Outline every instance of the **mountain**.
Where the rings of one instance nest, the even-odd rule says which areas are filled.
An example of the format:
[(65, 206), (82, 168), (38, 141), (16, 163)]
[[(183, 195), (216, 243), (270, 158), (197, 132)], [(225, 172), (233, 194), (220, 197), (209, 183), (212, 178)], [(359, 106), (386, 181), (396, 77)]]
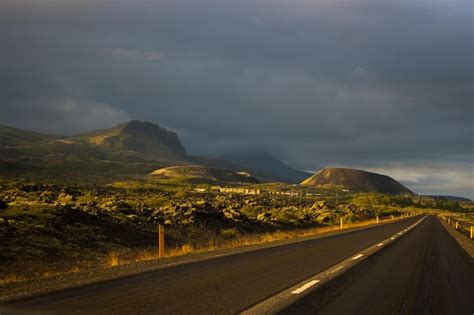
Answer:
[[(8, 127), (0, 126), (0, 174), (15, 176), (51, 176), (92, 175), (103, 176), (116, 175), (147, 174), (159, 168), (188, 164), (188, 168), (179, 168), (166, 171), (170, 174), (179, 172), (181, 177), (187, 171), (190, 177), (196, 177), (198, 164), (204, 177), (209, 178), (227, 178), (231, 181), (250, 180), (243, 178), (235, 177), (236, 172), (248, 172), (260, 179), (276, 181), (298, 182), (310, 175), (293, 169), (269, 155), (240, 155), (228, 156), (229, 160), (189, 156), (181, 143), (177, 134), (150, 122), (143, 122), (135, 120), (117, 125), (112, 128), (94, 131), (74, 136), (54, 136)], [(251, 182), (256, 181), (253, 176)]]
[(220, 159), (231, 163), (233, 169), (239, 169), (245, 170), (256, 176), (269, 180), (276, 181), (280, 181), (292, 183), (299, 183), (310, 175), (310, 173), (297, 170), (290, 167), (277, 158), (265, 153), (250, 153), (246, 154), (237, 154), (220, 156)]
[(252, 174), (252, 182), (257, 178), (264, 181), (281, 181), (297, 183), (310, 175), (291, 168), (279, 160), (267, 154), (244, 154), (228, 156), (224, 159), (218, 159), (189, 156), (181, 143), (177, 134), (150, 122), (143, 122), (135, 120), (117, 125), (112, 128), (94, 131), (74, 136), (54, 136), (8, 127), (0, 127), (0, 174), (14, 176), (31, 176), (35, 177), (50, 176), (62, 177), (67, 176), (77, 176), (144, 175), (160, 168), (181, 165), (194, 166), (190, 168), (179, 168), (181, 175), (186, 171), (190, 172), (189, 176), (196, 177), (196, 164), (203, 168), (207, 168), (204, 177), (228, 178), (232, 181), (243, 179), (216, 173), (217, 169), (233, 172), (246, 172)]
[(180, 166), (175, 166), (158, 169), (149, 175), (160, 178), (169, 178), (193, 180), (209, 182), (210, 181), (241, 183), (258, 183), (258, 180), (253, 177), (248, 173), (242, 172), (238, 172), (216, 168), (208, 167), (197, 165), (184, 165)]
[(7, 127), (0, 127), (0, 174), (14, 176), (24, 176), (33, 177), (52, 176), (91, 175), (104, 176), (126, 174), (147, 174), (153, 170), (162, 167), (180, 164), (190, 164), (189, 159), (176, 134), (152, 123), (136, 121), (131, 121), (112, 128), (71, 137), (61, 136), (53, 136)]
[(131, 151), (157, 157), (161, 159), (177, 159), (181, 162), (186, 160), (186, 153), (176, 133), (167, 130), (154, 123), (133, 120), (119, 125), (113, 128), (96, 131), (71, 138), (73, 140), (84, 141), (94, 145), (107, 147), (116, 151)]
[(351, 191), (368, 192), (377, 192), (391, 194), (413, 194), (410, 190), (389, 176), (369, 172), (361, 170), (338, 168), (326, 168), (316, 173), (312, 176), (302, 182), (301, 185), (306, 186), (341, 186)]

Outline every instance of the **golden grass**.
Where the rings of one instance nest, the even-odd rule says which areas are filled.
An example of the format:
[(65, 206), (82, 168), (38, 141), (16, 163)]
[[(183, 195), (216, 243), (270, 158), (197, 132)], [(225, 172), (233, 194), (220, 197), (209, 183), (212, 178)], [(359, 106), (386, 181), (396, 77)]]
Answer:
[(118, 253), (114, 251), (115, 252), (110, 252), (105, 258), (104, 263), (106, 267), (114, 267), (119, 265), (123, 262), (119, 259), (119, 255)]
[(44, 277), (49, 277), (61, 274), (64, 272), (56, 271), (44, 271), (41, 276)]
[(12, 274), (14, 273), (2, 275), (0, 277), (0, 286), (2, 285), (29, 280), (36, 278), (46, 278), (54, 276), (68, 274), (77, 273), (81, 271), (80, 267), (76, 266), (71, 268), (67, 270), (56, 270), (44, 271), (40, 273), (39, 273), (35, 276), (29, 276), (18, 274)]
[(81, 268), (77, 266), (76, 266), (66, 270), (53, 270), (45, 271), (41, 273), (41, 277), (44, 278), (53, 276), (66, 274), (73, 273), (77, 273), (81, 271)]
[[(167, 257), (171, 257), (180, 256), (195, 252), (200, 249), (195, 249), (193, 245), (189, 244), (185, 244), (178, 248), (172, 249), (171, 249), (165, 252), (165, 256)], [(211, 245), (204, 247), (209, 251), (213, 250)]]
[[(340, 225), (335, 226), (321, 227), (301, 230), (281, 231), (238, 237), (232, 240), (227, 241), (217, 247), (226, 249), (238, 247), (243, 246), (254, 245), (284, 240), (306, 237), (313, 236), (320, 234), (341, 230)], [(361, 227), (376, 224), (376, 219), (366, 221), (353, 223), (343, 224), (343, 230), (353, 228)]]
[(16, 274), (5, 274), (7, 275), (2, 275), (0, 278), (0, 285), (3, 285), (11, 283), (16, 282), (22, 281), (26, 279), (26, 277), (22, 275)]
[(69, 272), (72, 273), (77, 273), (81, 271), (81, 270), (80, 268), (76, 266), (76, 267), (71, 268)]
[[(285, 231), (279, 231), (264, 233), (241, 236), (238, 236), (233, 239), (219, 242), (211, 241), (204, 246), (196, 247), (190, 244), (185, 244), (177, 248), (166, 248), (165, 257), (175, 257), (195, 253), (209, 252), (221, 249), (228, 249), (261, 244), (285, 240), (314, 236), (319, 234), (328, 233), (341, 230), (340, 225), (335, 226), (321, 227), (316, 228)], [(156, 250), (142, 250), (133, 259), (121, 260), (120, 264), (153, 260), (158, 259), (158, 255)], [(343, 230), (362, 227), (377, 224), (377, 220), (374, 219), (352, 223), (343, 223)], [(400, 219), (400, 217), (396, 218), (389, 218), (384, 220), (380, 220), (379, 224)], [(105, 266), (113, 267), (112, 263)]]
[(153, 260), (158, 258), (158, 254), (156, 251), (144, 250), (140, 252), (139, 253), (135, 259), (135, 261), (144, 261)]

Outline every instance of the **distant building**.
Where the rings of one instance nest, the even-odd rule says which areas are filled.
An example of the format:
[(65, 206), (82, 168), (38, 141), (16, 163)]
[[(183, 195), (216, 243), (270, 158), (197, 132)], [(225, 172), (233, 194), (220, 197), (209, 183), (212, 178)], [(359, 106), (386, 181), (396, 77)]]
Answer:
[(257, 195), (261, 194), (261, 190), (259, 189), (246, 188), (234, 187), (219, 187), (219, 186), (215, 189), (221, 192), (228, 193), (233, 193), (249, 195)]
[(300, 193), (296, 191), (270, 191), (269, 194), (272, 195), (280, 195), (287, 196), (296, 197), (300, 196)]

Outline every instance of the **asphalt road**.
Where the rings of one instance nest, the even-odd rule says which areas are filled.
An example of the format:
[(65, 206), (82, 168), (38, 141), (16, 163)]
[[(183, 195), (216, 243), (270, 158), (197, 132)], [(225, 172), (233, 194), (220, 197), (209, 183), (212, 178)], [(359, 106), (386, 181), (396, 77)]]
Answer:
[[(43, 314), (128, 314), (132, 313), (189, 314), (234, 314), (291, 286), (311, 276), (328, 268), (350, 256), (390, 236), (416, 222), (421, 217), (412, 217), (404, 220), (346, 233), (245, 253), (175, 267), (85, 286), (6, 305), (8, 309), (30, 313), (34, 311)], [(9, 312), (2, 309), (2, 315)]]
[(346, 273), (343, 277), (305, 297), (281, 313), (285, 314), (377, 314), (474, 314), (474, 261), (457, 243), (448, 233), (436, 217), (427, 217), (418, 227), (390, 246), (377, 253), (359, 266)]

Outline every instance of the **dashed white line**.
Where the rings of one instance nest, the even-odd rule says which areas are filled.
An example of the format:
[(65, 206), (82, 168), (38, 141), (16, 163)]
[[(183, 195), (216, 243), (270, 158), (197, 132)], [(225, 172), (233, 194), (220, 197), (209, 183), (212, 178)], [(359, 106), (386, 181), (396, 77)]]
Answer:
[(352, 260), (356, 260), (362, 257), (363, 256), (365, 255), (363, 254), (359, 254), (355, 256), (352, 258)]
[(290, 293), (294, 294), (299, 294), (303, 292), (313, 286), (319, 282), (321, 281), (319, 280), (313, 280), (309, 282), (300, 287)]
[(395, 238), (395, 236), (390, 238), (392, 239), (390, 240), (394, 240)]
[(384, 245), (383, 241), (382, 243), (380, 243), (376, 246), (380, 247)]

